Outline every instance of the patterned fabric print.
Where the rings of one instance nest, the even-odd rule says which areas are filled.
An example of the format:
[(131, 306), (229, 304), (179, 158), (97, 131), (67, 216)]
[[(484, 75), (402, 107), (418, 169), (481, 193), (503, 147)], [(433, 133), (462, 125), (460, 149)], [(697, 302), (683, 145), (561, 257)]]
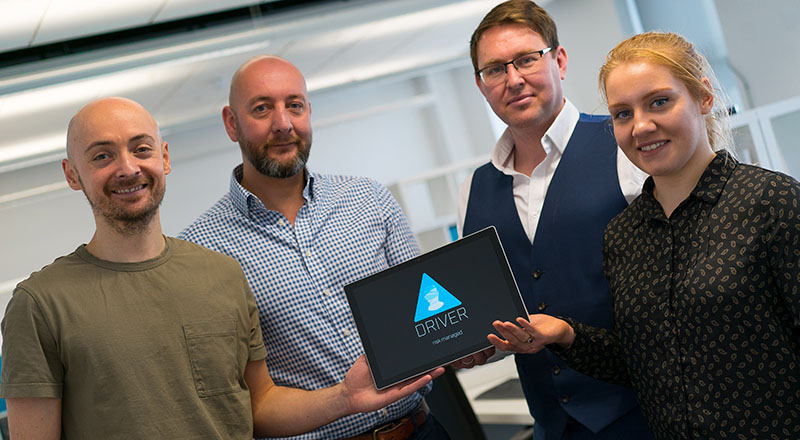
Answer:
[[(241, 264), (256, 297), (264, 339), (268, 352), (267, 362), (271, 376), (277, 384), (305, 389), (318, 389), (339, 383), (363, 349), (343, 289), (344, 285), (416, 256), (420, 253), (404, 214), (387, 189), (375, 181), (363, 178), (310, 174), (303, 195), (306, 200), (292, 226), (281, 213), (266, 209), (259, 199), (240, 185), (241, 165), (234, 170), (230, 185), (230, 192), (182, 233), (180, 237), (234, 257)], [(380, 411), (346, 417), (296, 439), (326, 439), (353, 436), (375, 426), (401, 417), (413, 409), (423, 397), (419, 392)]]
[(643, 194), (607, 226), (604, 242), (605, 271), (612, 285), (615, 326), (613, 332), (573, 323), (577, 336), (572, 348), (560, 353), (574, 368), (604, 380), (633, 385), (657, 439), (713, 438), (718, 439), (800, 439), (800, 184), (790, 177), (739, 163), (725, 153), (718, 153), (689, 197), (667, 218), (653, 194), (653, 179), (646, 182)]

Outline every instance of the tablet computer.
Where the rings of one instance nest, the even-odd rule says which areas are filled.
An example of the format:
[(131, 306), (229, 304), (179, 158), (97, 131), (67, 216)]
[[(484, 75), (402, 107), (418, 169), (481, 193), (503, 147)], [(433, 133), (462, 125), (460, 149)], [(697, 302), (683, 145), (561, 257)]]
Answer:
[(382, 389), (492, 346), (486, 338), (489, 333), (497, 333), (491, 324), (494, 320), (513, 321), (516, 317), (528, 315), (494, 226), (489, 227), (427, 253), (345, 286), (345, 291), (376, 387)]

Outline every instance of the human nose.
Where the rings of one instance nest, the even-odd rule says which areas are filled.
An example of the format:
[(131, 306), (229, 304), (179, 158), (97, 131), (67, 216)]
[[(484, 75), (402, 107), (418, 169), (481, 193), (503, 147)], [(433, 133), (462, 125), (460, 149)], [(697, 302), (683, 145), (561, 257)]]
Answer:
[(644, 113), (640, 112), (638, 114), (634, 114), (633, 121), (633, 128), (632, 135), (635, 137), (642, 137), (647, 134), (651, 132), (655, 129), (655, 125), (651, 118)]
[(119, 156), (119, 164), (118, 173), (119, 177), (135, 176), (141, 173), (141, 170), (139, 166), (138, 161), (135, 156), (127, 152), (125, 152)]
[(288, 112), (285, 108), (276, 109), (273, 113), (272, 126), (272, 130), (277, 133), (289, 133), (293, 128), (291, 118)]
[(519, 73), (516, 67), (513, 63), (508, 63), (506, 66), (506, 81), (507, 87), (512, 88), (522, 84), (524, 81), (523, 75)]

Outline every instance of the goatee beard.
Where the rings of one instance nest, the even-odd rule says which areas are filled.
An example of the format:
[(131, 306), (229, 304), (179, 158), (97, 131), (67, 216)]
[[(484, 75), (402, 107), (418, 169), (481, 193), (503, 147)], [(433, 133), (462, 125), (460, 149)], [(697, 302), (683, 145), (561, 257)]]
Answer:
[[(286, 140), (274, 140), (267, 143), (260, 148), (245, 148), (245, 153), (249, 161), (259, 173), (265, 176), (275, 178), (286, 178), (293, 177), (304, 169), (308, 159), (311, 146), (296, 135)], [(293, 158), (287, 163), (283, 163), (268, 156), (268, 151), (271, 146), (288, 142), (293, 142), (296, 146), (296, 152)]]

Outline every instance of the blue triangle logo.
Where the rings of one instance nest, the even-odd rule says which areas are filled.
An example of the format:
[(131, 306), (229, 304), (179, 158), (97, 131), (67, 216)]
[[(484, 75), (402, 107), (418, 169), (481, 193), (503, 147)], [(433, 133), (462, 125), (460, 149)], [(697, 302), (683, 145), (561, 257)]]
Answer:
[(431, 277), (423, 272), (419, 293), (414, 321), (417, 322), (451, 309), (462, 304), (459, 300), (438, 283)]

